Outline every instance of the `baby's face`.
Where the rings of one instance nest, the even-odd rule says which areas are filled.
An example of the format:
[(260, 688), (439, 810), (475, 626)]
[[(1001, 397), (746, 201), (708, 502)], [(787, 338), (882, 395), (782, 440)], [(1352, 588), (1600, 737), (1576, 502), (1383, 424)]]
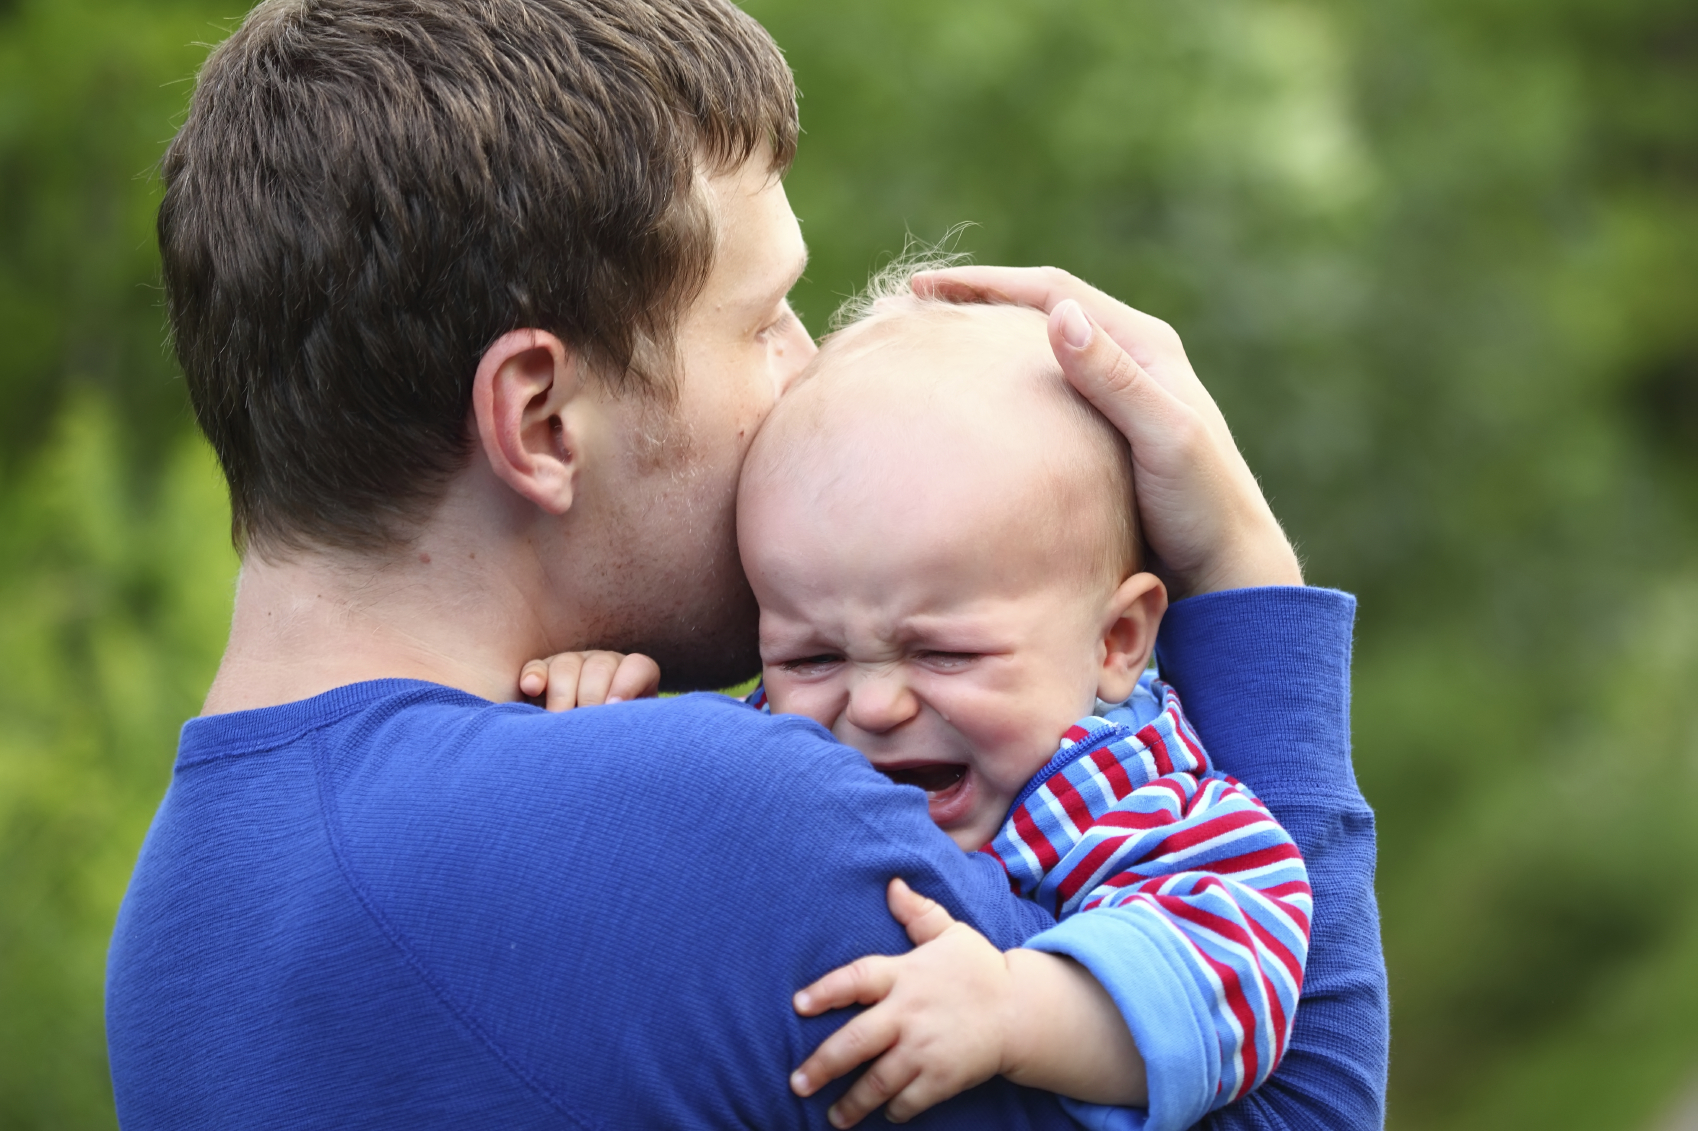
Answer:
[(962, 512), (944, 529), (903, 520), (849, 531), (801, 523), (779, 523), (751, 533), (757, 546), (774, 537), (773, 553), (744, 551), (758, 566), (752, 581), (761, 602), (760, 643), (766, 689), (774, 711), (815, 718), (894, 780), (926, 789), (932, 819), (968, 851), (992, 839), (1020, 788), (1050, 759), (1065, 728), (1092, 708), (1097, 687), (1100, 594), (1080, 594), (1071, 579), (1047, 579), (1031, 567), (1038, 556), (1005, 530), (975, 529)]
[[(811, 419), (784, 422), (808, 438), (799, 450), (746, 472), (737, 520), (744, 565), (761, 607), (760, 642), (766, 690), (774, 711), (813, 717), (893, 779), (926, 789), (932, 818), (966, 850), (979, 849), (994, 836), (1021, 787), (1053, 756), (1064, 729), (1094, 707), (1118, 579), (1079, 563), (1077, 506), (1043, 486), (1043, 463), (1019, 454), (1032, 449), (1033, 414), (1020, 398), (957, 395), (961, 390), (928, 384), (925, 366), (1006, 366), (1010, 343), (991, 340), (977, 357), (956, 348), (947, 358), (906, 347), (871, 351), (844, 364), (877, 367), (877, 379), (842, 396), (822, 397)], [(894, 403), (880, 403), (891, 389), (899, 390)]]

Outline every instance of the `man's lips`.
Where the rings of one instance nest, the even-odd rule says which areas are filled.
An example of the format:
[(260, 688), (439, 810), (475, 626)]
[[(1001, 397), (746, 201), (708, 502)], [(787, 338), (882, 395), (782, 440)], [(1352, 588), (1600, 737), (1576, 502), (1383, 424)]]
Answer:
[(956, 763), (907, 763), (909, 764), (875, 766), (879, 771), (896, 783), (917, 786), (929, 794), (946, 792), (961, 782), (969, 768), (964, 764)]

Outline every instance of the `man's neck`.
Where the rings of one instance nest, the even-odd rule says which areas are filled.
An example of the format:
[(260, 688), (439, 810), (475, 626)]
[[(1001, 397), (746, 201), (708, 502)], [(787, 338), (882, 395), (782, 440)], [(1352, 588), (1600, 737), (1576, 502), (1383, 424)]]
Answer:
[(442, 684), (499, 702), (518, 698), (517, 677), (523, 661), (550, 651), (549, 636), (527, 595), (513, 587), (511, 573), (475, 551), (426, 541), (404, 553), (373, 561), (332, 554), (303, 553), (275, 562), (251, 552), (241, 568), (229, 643), (202, 711), (208, 715), (295, 702), (344, 685), (381, 678), (410, 678)]

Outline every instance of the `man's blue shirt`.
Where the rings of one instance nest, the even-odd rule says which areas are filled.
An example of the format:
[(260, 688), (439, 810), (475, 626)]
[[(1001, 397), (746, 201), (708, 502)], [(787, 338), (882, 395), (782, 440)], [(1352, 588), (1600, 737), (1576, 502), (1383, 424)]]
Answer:
[[(118, 1114), (125, 1127), (817, 1127), (843, 1083), (806, 1102), (789, 1093), (787, 1075), (846, 1015), (802, 1020), (788, 1006), (794, 989), (863, 953), (904, 951), (907, 940), (885, 910), (885, 883), (898, 874), (1007, 948), (1053, 925), (1039, 908), (1013, 897), (994, 862), (962, 853), (928, 820), (923, 793), (890, 783), (816, 725), (706, 695), (552, 714), (412, 681), (381, 681), (345, 687), (297, 704), (193, 720), (185, 726), (173, 782), (150, 831), (117, 924), (109, 961), (108, 1030)], [(1317, 916), (1308, 987), (1287, 1061), (1261, 1092), (1211, 1118), (1211, 1126), (1360, 1126), (1377, 1124), (1384, 1074), (1384, 978), (1373, 923), (1334, 924), (1328, 954), (1320, 946), (1328, 916), (1372, 914), (1372, 824), (1348, 771), (1347, 692), (1350, 601), (1324, 591), (1267, 589), (1181, 601), (1163, 634), (1163, 660), (1217, 761), (1260, 793), (1309, 854)], [(933, 1110), (917, 1123), (969, 1127), (1071, 1127), (1055, 1099), (996, 1079)], [(1274, 781), (1324, 770), (1345, 784)], [(1304, 1020), (1321, 978), (1310, 1037)]]

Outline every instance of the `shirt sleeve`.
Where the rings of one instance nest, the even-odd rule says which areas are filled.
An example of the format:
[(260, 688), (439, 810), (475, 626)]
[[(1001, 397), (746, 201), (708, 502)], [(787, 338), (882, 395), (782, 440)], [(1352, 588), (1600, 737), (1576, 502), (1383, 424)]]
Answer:
[[(1283, 1055), (1302, 982), (1309, 930), (1310, 892), (1303, 861), (1292, 839), (1245, 786), (1208, 769), (1201, 747), (1189, 742), (1175, 719), (1164, 734), (1156, 724), (1078, 757), (1026, 796), (992, 847), (1017, 888), (1063, 920), (1028, 942), (1027, 947), (1070, 956), (1088, 968), (1119, 1006), (1145, 1060), (1150, 1099), (1147, 1110), (1097, 1111), (1090, 1105), (1069, 1105), (1087, 1125), (1178, 1131), (1263, 1083)], [(1150, 778), (1138, 771), (1154, 746), (1164, 762), (1184, 759), (1183, 770)]]
[(1273, 587), (1207, 594), (1177, 602), (1165, 617), (1157, 647), (1164, 678), (1177, 688), (1216, 768), (1249, 785), (1292, 836), (1305, 857), (1313, 893), (1314, 914), (1304, 985), (1285, 1057), (1265, 1085), (1240, 1101), (1212, 1113), (1202, 1124), (1213, 1131), (1324, 1127), (1336, 1131), (1383, 1127), (1388, 1042), (1388, 1002), (1374, 888), (1375, 838), (1373, 813), (1360, 793), (1351, 766), (1349, 732), (1350, 652), (1355, 600), (1347, 594), (1319, 588)]

